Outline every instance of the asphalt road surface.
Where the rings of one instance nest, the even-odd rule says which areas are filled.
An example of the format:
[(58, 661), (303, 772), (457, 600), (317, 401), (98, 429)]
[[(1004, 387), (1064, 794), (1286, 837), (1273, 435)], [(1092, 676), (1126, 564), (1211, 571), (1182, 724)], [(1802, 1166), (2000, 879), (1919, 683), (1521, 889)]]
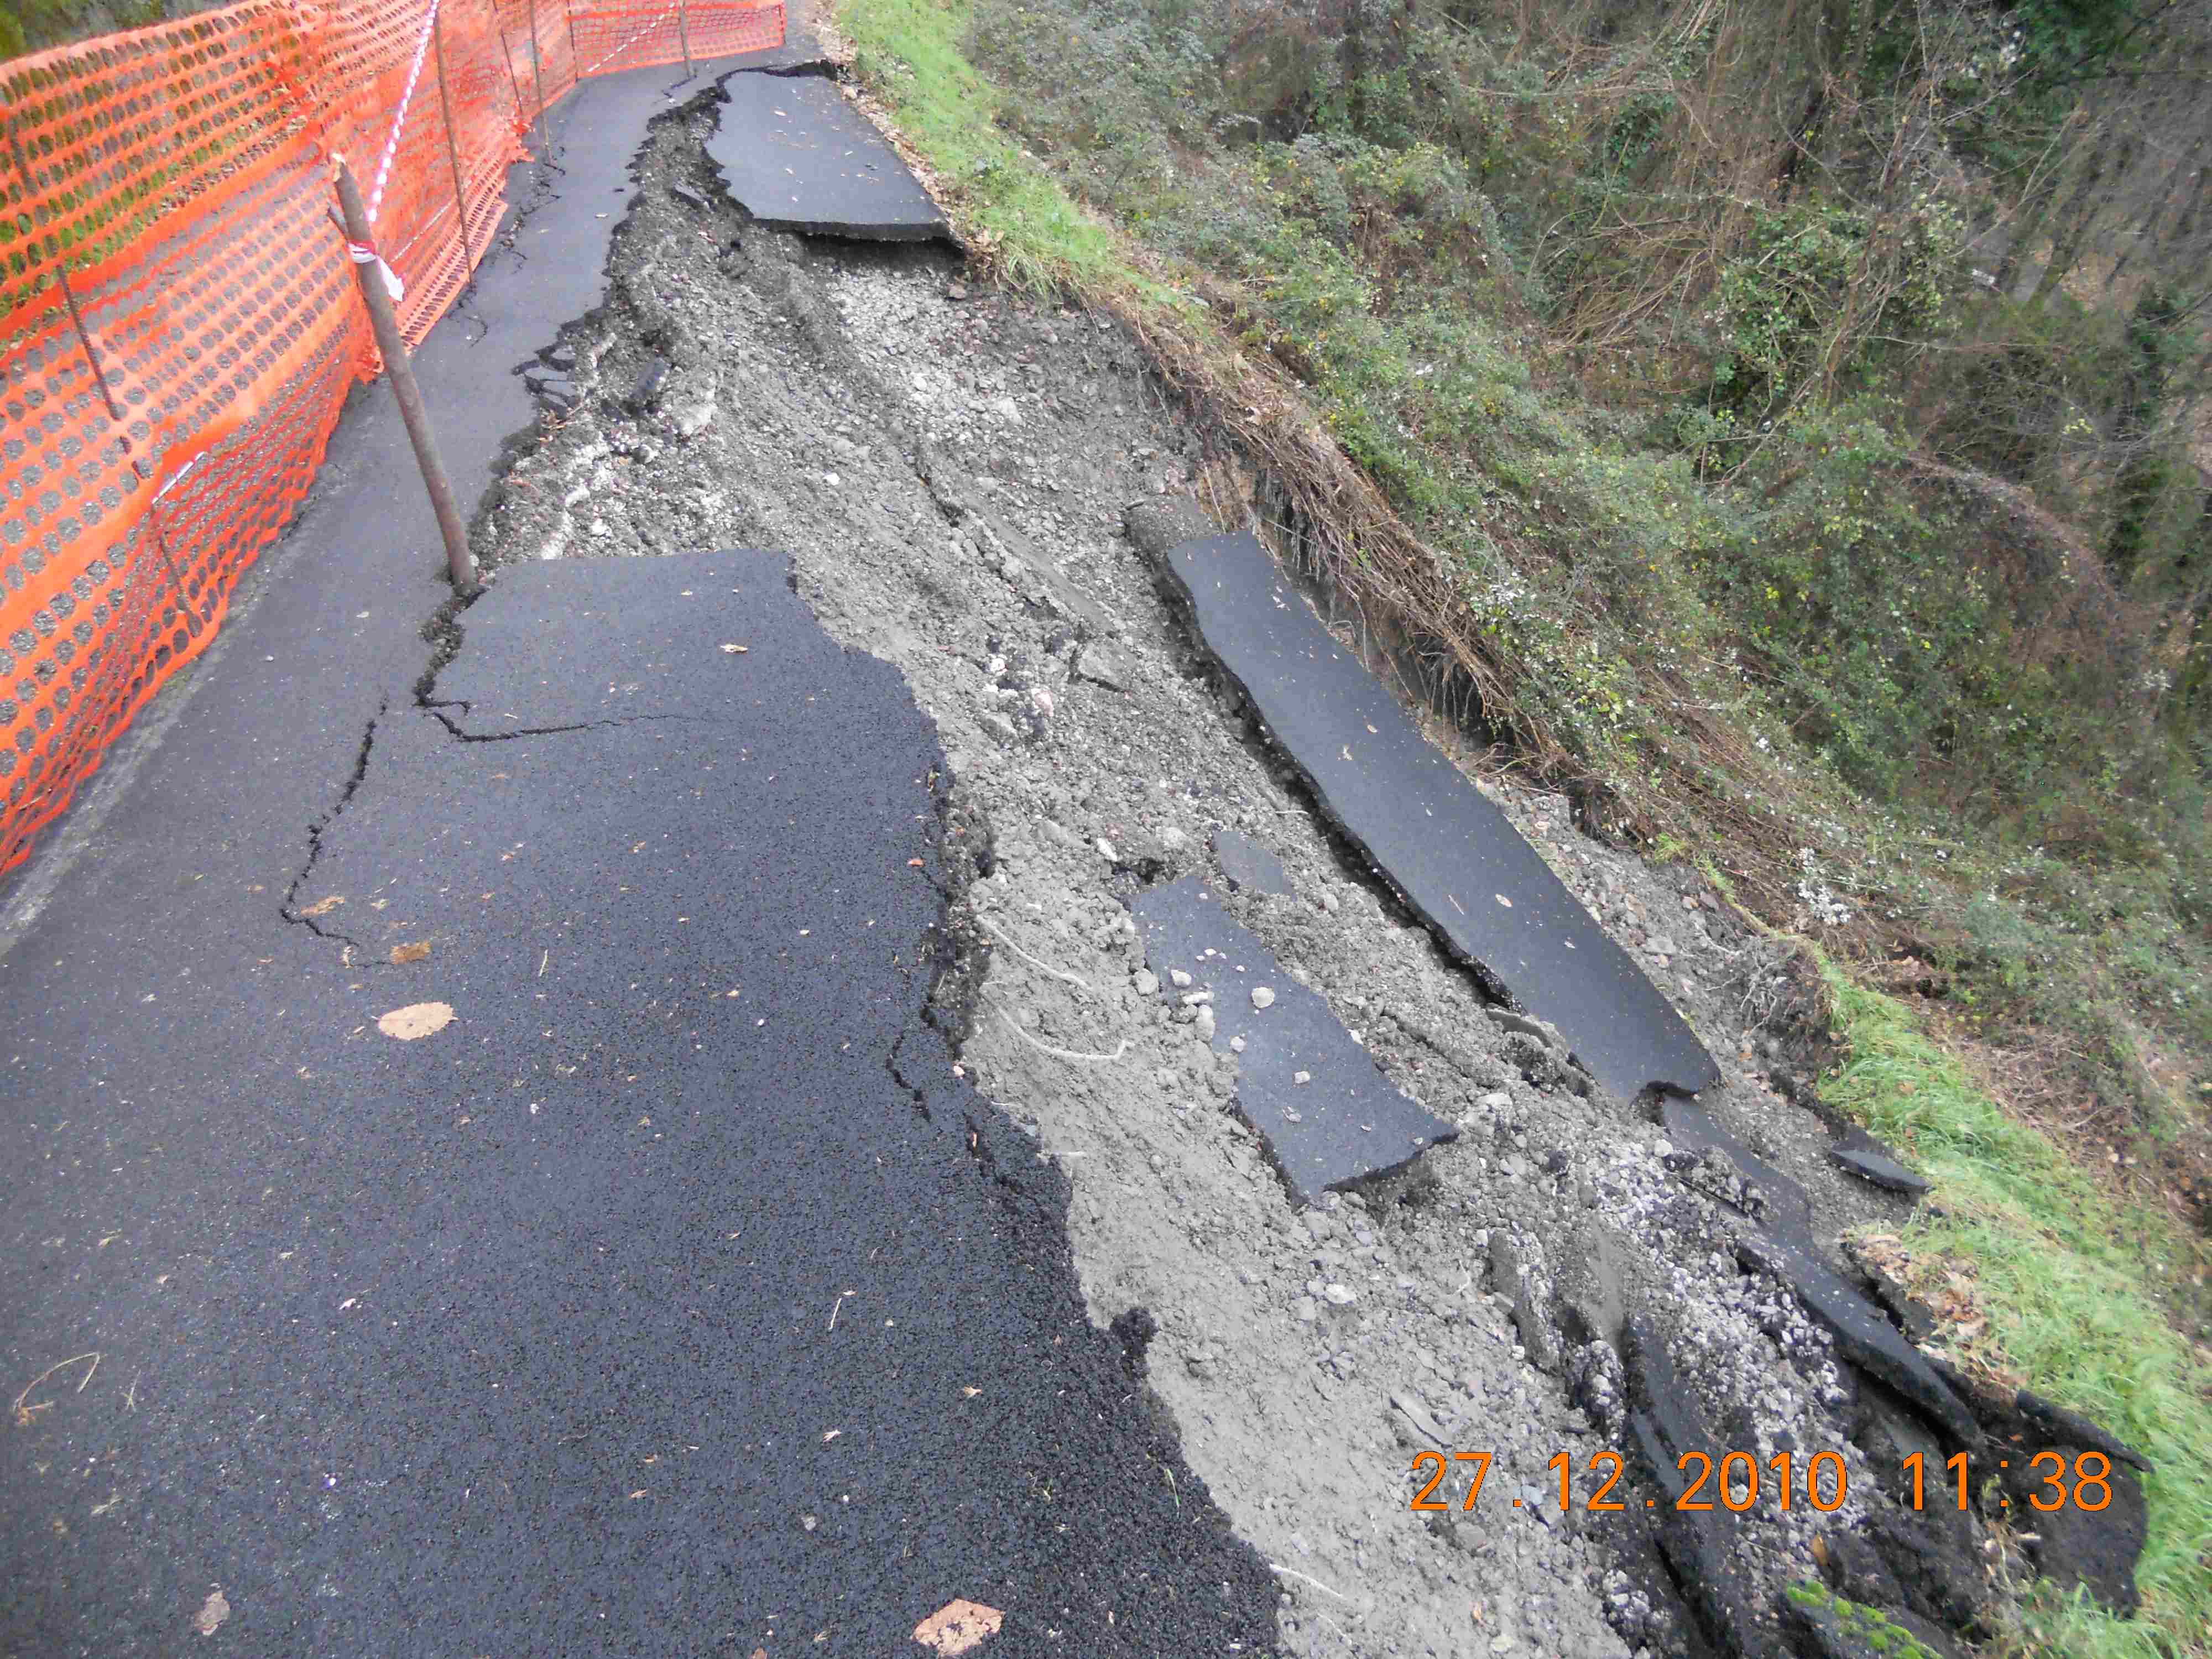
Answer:
[[(314, 495), (212, 654), (118, 758), (96, 799), (12, 885), (16, 927), (0, 965), (0, 1655), (917, 1654), (915, 1623), (956, 1597), (1004, 1611), (989, 1653), (1249, 1653), (1272, 1638), (1273, 1585), (1158, 1429), (1119, 1344), (1085, 1320), (1067, 1256), (1060, 1176), (961, 1079), (923, 1013), (940, 885), (936, 740), (891, 669), (832, 645), (792, 595), (781, 557), (753, 551), (512, 571), (464, 617), (460, 650), (420, 705), (438, 544), (384, 387), (356, 396)], [(507, 368), (594, 303), (626, 165), (672, 78), (659, 70), (586, 84), (551, 118), (568, 170), (464, 307), (417, 360), (465, 497), (532, 414)]]

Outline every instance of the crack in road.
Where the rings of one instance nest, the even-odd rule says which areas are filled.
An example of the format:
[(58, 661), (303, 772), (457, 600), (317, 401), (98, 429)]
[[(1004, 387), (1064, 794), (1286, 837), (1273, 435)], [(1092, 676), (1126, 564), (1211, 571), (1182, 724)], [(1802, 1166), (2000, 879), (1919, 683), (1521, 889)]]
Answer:
[(388, 696), (380, 702), (376, 714), (367, 722), (350, 773), (330, 811), (308, 827), (309, 852), (307, 859), (289, 886), (277, 912), (285, 923), (304, 927), (315, 936), (356, 949), (364, 949), (361, 942), (341, 932), (325, 927), (319, 919), (327, 898), (301, 910), (295, 902), (322, 856), (324, 836), (343, 812), (365, 779), (378, 727), (391, 707)]

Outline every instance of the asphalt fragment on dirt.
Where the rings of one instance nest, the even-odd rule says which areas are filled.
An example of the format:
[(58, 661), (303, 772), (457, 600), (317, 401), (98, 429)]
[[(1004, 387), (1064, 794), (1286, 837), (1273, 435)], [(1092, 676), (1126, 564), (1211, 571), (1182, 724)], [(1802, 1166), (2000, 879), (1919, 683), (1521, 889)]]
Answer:
[(1208, 1032), (1215, 1053), (1233, 1053), (1237, 1060), (1237, 1103), (1302, 1203), (1317, 1204), (1324, 1192), (1401, 1168), (1428, 1147), (1458, 1138), (1458, 1130), (1399, 1093), (1321, 997), (1291, 977), (1261, 942), (1225, 914), (1198, 877), (1188, 877), (1144, 890), (1131, 906), (1142, 928), (1146, 961), (1164, 1001)]
[(844, 100), (835, 82), (823, 76), (742, 74), (729, 79), (716, 132), (706, 147), (731, 196), (763, 227), (806, 234), (885, 240), (926, 240), (949, 236), (949, 226), (890, 144)]
[(1694, 1095), (1717, 1082), (1718, 1073), (1693, 1032), (1622, 948), (1595, 921), (1500, 811), (1425, 738), (1395, 696), (1330, 635), (1255, 537), (1248, 533), (1192, 539), (1173, 548), (1161, 562), (1212, 653), (1247, 696), (1279, 746), (1305, 776), (1325, 811), (1369, 856), (1413, 908), (1462, 957), (1495, 977), (1524, 1006), (1557, 1027), (1592, 1076), (1625, 1101), (1654, 1087)]

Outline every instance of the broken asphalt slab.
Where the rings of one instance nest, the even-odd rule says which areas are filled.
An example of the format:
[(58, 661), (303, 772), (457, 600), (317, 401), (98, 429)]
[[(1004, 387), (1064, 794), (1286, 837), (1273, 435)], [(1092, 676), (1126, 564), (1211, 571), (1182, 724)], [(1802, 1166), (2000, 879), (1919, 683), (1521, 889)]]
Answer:
[[(793, 592), (782, 556), (724, 553), (510, 568), (468, 611), (434, 710), (388, 709), (307, 875), (328, 935), (291, 927), (220, 988), (238, 1017), (167, 1009), (171, 981), (86, 1067), (118, 1097), (57, 1089), (40, 1112), (51, 1174), (15, 1206), (36, 1235), (9, 1288), (9, 1359), (27, 1382), (65, 1346), (104, 1355), (90, 1388), (53, 1389), (27, 1430), (0, 1437), (0, 1470), (17, 1500), (0, 1528), (12, 1584), (0, 1650), (33, 1652), (173, 1652), (211, 1583), (231, 1609), (222, 1636), (236, 1653), (739, 1650), (828, 1632), (827, 1650), (890, 1653), (956, 1595), (1005, 1610), (996, 1651), (1112, 1648), (1199, 1655), (1271, 1640), (1275, 1587), (1129, 1392), (1117, 1343), (1086, 1321), (1064, 1235), (1065, 1181), (963, 1080), (923, 1016), (941, 916), (935, 733), (893, 668), (831, 642)], [(379, 1015), (428, 1003), (452, 1012), (416, 1041), (386, 1036)], [(472, 742), (448, 729), (459, 684), (501, 730)], [(39, 1472), (97, 1466), (99, 1492)], [(611, 716), (592, 707), (607, 685), (638, 690)]]
[(951, 234), (944, 217), (896, 152), (826, 76), (740, 73), (726, 81), (717, 131), (705, 146), (731, 196), (763, 226), (811, 234), (898, 241), (933, 240)]
[[(1248, 1122), (1264, 1139), (1298, 1200), (1310, 1206), (1326, 1191), (1401, 1167), (1429, 1146), (1457, 1138), (1458, 1131), (1400, 1093), (1317, 994), (1292, 979), (1261, 942), (1229, 916), (1198, 878), (1188, 877), (1139, 893), (1131, 905), (1143, 933), (1146, 958), (1166, 1006), (1212, 1007), (1214, 1052), (1237, 1054), (1237, 1101)], [(1210, 994), (1211, 1003), (1187, 1005), (1184, 999)], [(1189, 986), (1175, 981), (1177, 971), (1189, 975)]]
[(1211, 843), (1224, 878), (1233, 890), (1247, 890), (1266, 896), (1286, 896), (1293, 891), (1290, 878), (1280, 860), (1273, 853), (1239, 830), (1223, 827), (1213, 831)]
[[(1427, 741), (1394, 695), (1333, 637), (1259, 542), (1249, 533), (1190, 539), (1152, 553), (1191, 614), (1206, 647), (1249, 699), (1278, 745), (1304, 775), (1323, 810), (1455, 953), (1492, 975), (1519, 1003), (1560, 1030), (1585, 1068), (1618, 1097), (1630, 1101), (1653, 1085), (1693, 1095), (1718, 1081), (1714, 1063), (1681, 1017), (1526, 842), (1502, 812)], [(1146, 539), (1133, 510), (1131, 532)]]

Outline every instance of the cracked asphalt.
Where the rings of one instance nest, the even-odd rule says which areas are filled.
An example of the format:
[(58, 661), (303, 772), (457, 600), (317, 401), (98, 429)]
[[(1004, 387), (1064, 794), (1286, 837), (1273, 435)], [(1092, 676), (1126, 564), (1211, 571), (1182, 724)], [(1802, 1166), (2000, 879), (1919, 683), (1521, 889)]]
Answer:
[[(314, 493), (209, 658), (114, 758), (101, 787), (9, 889), (0, 990), (0, 1152), (10, 1170), (0, 1266), (2, 1655), (201, 1651), (244, 1654), (892, 1653), (956, 1596), (1005, 1610), (991, 1653), (1249, 1653), (1273, 1639), (1274, 1587), (1160, 1429), (1116, 1340), (1085, 1321), (1066, 1246), (1062, 1178), (961, 1078), (925, 1012), (945, 904), (937, 738), (893, 669), (833, 645), (794, 595), (781, 555), (737, 551), (512, 571), (459, 618), (459, 649), (428, 684), (439, 544), (384, 388), (356, 393)], [(587, 83), (549, 118), (562, 160), (465, 307), (416, 360), (465, 494), (532, 415), (508, 368), (595, 303), (631, 156), (672, 78), (659, 70)], [(451, 1015), (414, 1041), (387, 1034), (380, 1017), (430, 1004)]]

